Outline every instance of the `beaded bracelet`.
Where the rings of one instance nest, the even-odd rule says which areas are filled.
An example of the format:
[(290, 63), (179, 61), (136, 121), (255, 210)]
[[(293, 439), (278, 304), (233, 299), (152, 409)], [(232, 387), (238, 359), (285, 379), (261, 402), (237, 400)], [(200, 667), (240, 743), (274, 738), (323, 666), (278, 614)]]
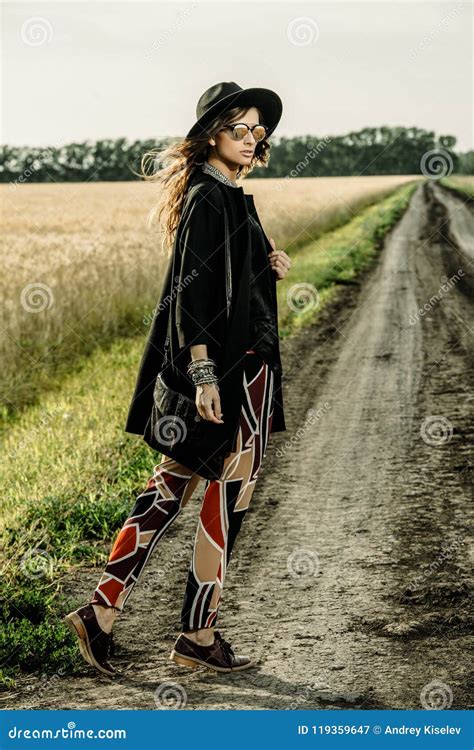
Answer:
[(187, 371), (195, 386), (206, 383), (215, 384), (218, 388), (218, 380), (215, 374), (215, 370), (216, 364), (214, 360), (206, 358), (201, 358), (191, 362), (187, 367)]

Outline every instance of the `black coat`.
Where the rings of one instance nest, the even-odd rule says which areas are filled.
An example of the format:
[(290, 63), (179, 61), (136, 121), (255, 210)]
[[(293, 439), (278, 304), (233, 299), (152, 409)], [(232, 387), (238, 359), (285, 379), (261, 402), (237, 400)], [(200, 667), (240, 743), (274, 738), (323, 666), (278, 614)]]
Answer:
[[(189, 449), (185, 439), (171, 447), (167, 445), (160, 446), (160, 451), (203, 477), (216, 480), (221, 475), (224, 458), (235, 450), (243, 393), (243, 362), (249, 342), (250, 264), (251, 259), (249, 211), (262, 226), (251, 195), (246, 195), (242, 188), (228, 186), (198, 168), (193, 176), (188, 189), (160, 297), (145, 346), (124, 431), (142, 435), (147, 442), (157, 373), (162, 370), (167, 385), (195, 400), (196, 389), (185, 370), (190, 359), (189, 345), (207, 343), (209, 357), (215, 359), (224, 424), (206, 422), (207, 438), (202, 441), (199, 451)], [(282, 373), (279, 349), (274, 373), (274, 409), (271, 432), (286, 431), (282, 393)], [(224, 241), (224, 219), (227, 215), (230, 244), (232, 289), (230, 315), (227, 310)], [(270, 269), (274, 313), (277, 321), (276, 273)], [(273, 250), (264, 232), (268, 253)], [(168, 349), (165, 359), (165, 344)]]

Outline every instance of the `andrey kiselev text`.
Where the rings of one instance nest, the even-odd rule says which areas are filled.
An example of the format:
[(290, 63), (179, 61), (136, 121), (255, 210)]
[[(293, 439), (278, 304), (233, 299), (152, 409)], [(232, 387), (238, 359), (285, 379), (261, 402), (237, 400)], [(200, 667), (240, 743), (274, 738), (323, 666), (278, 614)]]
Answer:
[(436, 726), (432, 724), (427, 724), (419, 726), (397, 725), (387, 725), (383, 727), (380, 725), (349, 725), (345, 724), (335, 725), (313, 725), (299, 724), (297, 727), (297, 733), (301, 735), (317, 734), (321, 735), (334, 734), (364, 734), (387, 735), (412, 735), (416, 736), (431, 735), (461, 735), (461, 727), (448, 725)]

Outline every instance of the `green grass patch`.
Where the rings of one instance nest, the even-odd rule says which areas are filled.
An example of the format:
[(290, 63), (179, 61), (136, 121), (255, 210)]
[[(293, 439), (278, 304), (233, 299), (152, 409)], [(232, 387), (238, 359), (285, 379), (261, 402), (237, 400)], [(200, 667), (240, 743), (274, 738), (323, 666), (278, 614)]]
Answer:
[(443, 178), (439, 180), (440, 184), (444, 187), (462, 197), (474, 200), (474, 178), (466, 175), (464, 179), (460, 176), (454, 179), (450, 178)]
[(3, 586), (0, 601), (0, 616), (1, 620), (0, 635), (0, 683), (4, 689), (15, 687), (17, 678), (22, 672), (43, 674), (45, 676), (53, 674), (74, 674), (84, 666), (71, 633), (61, 618), (69, 609), (70, 603), (57, 590), (58, 583), (50, 581), (45, 576), (40, 581), (18, 574), (14, 581)]
[(72, 657), (77, 651), (73, 636), (61, 619), (66, 612), (83, 602), (62, 599), (59, 592), (59, 581), (73, 566), (105, 564), (112, 543), (160, 456), (138, 438), (123, 431), (128, 407), (144, 342), (143, 336), (127, 341), (120, 339), (106, 351), (99, 350), (82, 364), (80, 370), (64, 379), (59, 392), (46, 394), (41, 403), (32, 407), (11, 425), (3, 440), (4, 459), (0, 472), (3, 490), (2, 505), (2, 591), (0, 605), (0, 678), (6, 688), (12, 686), (20, 670), (54, 673), (62, 663), (70, 674), (81, 666), (81, 658)]

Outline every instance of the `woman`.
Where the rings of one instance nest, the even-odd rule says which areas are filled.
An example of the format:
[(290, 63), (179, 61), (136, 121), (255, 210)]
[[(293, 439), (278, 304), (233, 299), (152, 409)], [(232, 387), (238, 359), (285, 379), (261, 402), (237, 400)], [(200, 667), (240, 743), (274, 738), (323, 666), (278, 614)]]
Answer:
[[(227, 565), (252, 495), (271, 432), (286, 430), (283, 410), (275, 280), (284, 278), (291, 265), (289, 257), (266, 238), (251, 195), (246, 195), (235, 179), (268, 162), (269, 138), (280, 120), (283, 105), (276, 93), (262, 88), (243, 89), (232, 81), (212, 85), (200, 98), (196, 109), (197, 121), (184, 139), (163, 151), (161, 161), (168, 164), (149, 178), (161, 182), (159, 216), (165, 215), (165, 242), (172, 249), (164, 284), (142, 359), (125, 429), (140, 435), (163, 455), (116, 539), (106, 567), (90, 602), (64, 618), (78, 638), (83, 658), (101, 672), (112, 676), (118, 673), (108, 660), (114, 652), (112, 627), (160, 538), (189, 500), (201, 478), (206, 482), (181, 614), (182, 630), (169, 657), (176, 663), (194, 668), (203, 665), (221, 673), (252, 667), (251, 658), (237, 655), (215, 627)], [(203, 423), (197, 443), (185, 429), (176, 435), (177, 418), (160, 420), (158, 432), (151, 419), (158, 372), (168, 387), (192, 400)]]

